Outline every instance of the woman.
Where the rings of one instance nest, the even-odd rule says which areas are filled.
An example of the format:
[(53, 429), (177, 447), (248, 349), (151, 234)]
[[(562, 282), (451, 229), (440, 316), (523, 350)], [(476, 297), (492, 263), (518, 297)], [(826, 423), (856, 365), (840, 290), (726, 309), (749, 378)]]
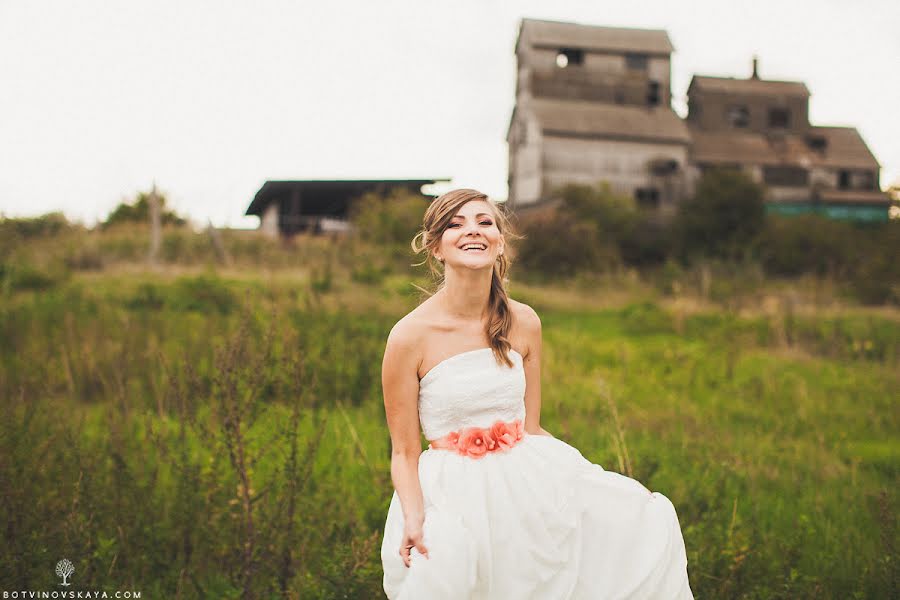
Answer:
[[(392, 445), (391, 473), (395, 489), (387, 515), (381, 551), (385, 592), (390, 599), (569, 599), (642, 598), (661, 600), (693, 598), (687, 577), (685, 548), (675, 508), (667, 498), (632, 479), (590, 463), (575, 448), (553, 437), (540, 426), (541, 322), (531, 307), (508, 298), (503, 282), (509, 263), (505, 251), (507, 225), (502, 212), (483, 194), (466, 188), (440, 195), (426, 211), (422, 230), (413, 241), (413, 250), (424, 253), (434, 272), (436, 260), (443, 268), (442, 287), (394, 326), (387, 340), (382, 371), (384, 401)], [(430, 445), (422, 452), (419, 425)]]

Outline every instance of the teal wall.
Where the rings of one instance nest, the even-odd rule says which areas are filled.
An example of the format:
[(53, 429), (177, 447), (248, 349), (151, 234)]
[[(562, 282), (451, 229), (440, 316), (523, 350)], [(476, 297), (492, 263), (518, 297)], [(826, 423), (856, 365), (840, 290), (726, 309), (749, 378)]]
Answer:
[(888, 207), (884, 206), (825, 204), (816, 204), (808, 203), (766, 203), (766, 214), (796, 215), (812, 213), (836, 219), (881, 222), (888, 222)]

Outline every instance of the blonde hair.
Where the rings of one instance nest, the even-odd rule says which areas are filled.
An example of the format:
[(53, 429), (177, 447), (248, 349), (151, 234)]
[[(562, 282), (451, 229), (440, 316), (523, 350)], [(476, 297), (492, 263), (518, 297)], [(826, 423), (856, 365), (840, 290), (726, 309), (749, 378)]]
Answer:
[[(498, 229), (505, 238), (519, 238), (510, 228), (508, 219), (503, 209), (478, 190), (464, 188), (450, 191), (433, 200), (424, 214), (422, 228), (411, 241), (411, 247), (415, 253), (425, 252), (426, 256), (422, 264), (426, 262), (432, 274), (437, 280), (439, 290), (444, 284), (444, 274), (433, 254), (439, 246), (440, 241), (452, 218), (463, 205), (473, 200), (483, 200), (489, 203), (493, 211)], [(511, 344), (508, 338), (512, 323), (512, 316), (508, 294), (506, 288), (506, 274), (510, 266), (508, 254), (504, 253), (499, 256), (493, 267), (488, 304), (489, 313), (485, 331), (497, 362), (512, 367), (513, 363), (509, 357)]]

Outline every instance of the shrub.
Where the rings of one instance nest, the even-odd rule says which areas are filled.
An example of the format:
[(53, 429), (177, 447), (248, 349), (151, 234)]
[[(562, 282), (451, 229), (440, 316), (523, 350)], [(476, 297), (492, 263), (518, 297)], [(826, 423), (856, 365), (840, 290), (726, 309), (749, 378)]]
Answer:
[(517, 249), (516, 261), (528, 270), (533, 270), (547, 276), (570, 276), (580, 272), (591, 271), (608, 271), (620, 265), (620, 261), (617, 248), (611, 242), (601, 240), (595, 223), (578, 221), (569, 214), (557, 213), (521, 221), (523, 238)]
[(6, 238), (14, 236), (25, 238), (47, 237), (59, 234), (67, 230), (74, 229), (74, 225), (70, 224), (62, 212), (52, 212), (40, 216), (27, 218), (0, 218), (0, 237)]
[(674, 223), (676, 229), (680, 252), (685, 260), (698, 254), (712, 257), (739, 259), (744, 257), (753, 240), (763, 228), (765, 221), (764, 188), (742, 173), (731, 169), (712, 169), (703, 174), (699, 182), (694, 197), (680, 204)]
[(562, 200), (562, 209), (570, 214), (574, 219), (578, 221), (595, 223), (599, 232), (619, 243), (632, 229), (639, 215), (634, 199), (629, 196), (618, 194), (612, 191), (608, 183), (602, 182), (595, 186), (590, 186), (579, 184), (570, 184), (563, 187), (559, 194)]
[(0, 269), (0, 275), (4, 280), (4, 284), (14, 291), (40, 291), (52, 288), (65, 280), (67, 274), (60, 269), (43, 268), (27, 263), (12, 264), (7, 262)]
[(829, 275), (839, 277), (845, 275), (850, 258), (855, 252), (854, 238), (858, 237), (852, 224), (838, 221), (817, 215), (807, 214), (788, 217), (770, 214), (756, 241), (757, 254), (767, 273), (775, 275), (793, 276), (809, 273), (821, 276)]
[[(117, 224), (139, 222), (145, 223), (149, 221), (150, 209), (150, 196), (152, 192), (140, 192), (132, 203), (122, 202), (112, 211), (106, 220), (101, 225), (103, 229)], [(160, 216), (161, 224), (186, 225), (186, 220), (166, 208), (167, 200), (165, 194), (157, 192), (159, 203)]]
[(350, 207), (350, 219), (354, 227), (355, 235), (360, 239), (390, 250), (394, 255), (411, 256), (410, 242), (422, 225), (423, 216), (427, 206), (427, 200), (424, 196), (400, 190), (386, 196), (374, 193), (368, 193), (355, 200)]

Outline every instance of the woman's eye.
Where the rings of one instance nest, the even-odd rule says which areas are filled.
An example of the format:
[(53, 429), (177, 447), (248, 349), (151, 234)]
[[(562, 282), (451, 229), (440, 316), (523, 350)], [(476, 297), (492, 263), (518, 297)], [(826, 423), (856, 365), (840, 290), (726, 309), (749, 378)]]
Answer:
[[(462, 223), (455, 222), (448, 225), (448, 228), (454, 228), (458, 227), (462, 225)], [(485, 225), (489, 226), (493, 224), (492, 221), (487, 220), (485, 221), (480, 222), (481, 225)]]

